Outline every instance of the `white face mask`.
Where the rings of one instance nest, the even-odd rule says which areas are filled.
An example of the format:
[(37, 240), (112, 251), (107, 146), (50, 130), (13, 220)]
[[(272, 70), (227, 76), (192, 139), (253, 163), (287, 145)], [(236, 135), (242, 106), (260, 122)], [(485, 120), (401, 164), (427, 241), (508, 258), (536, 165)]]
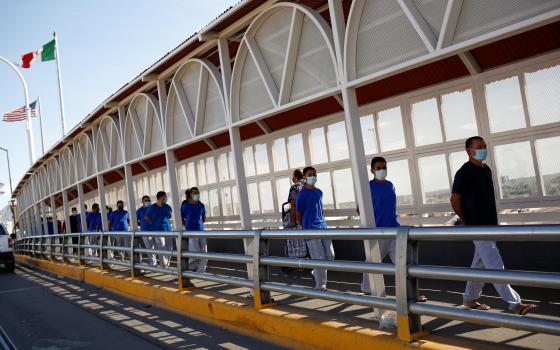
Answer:
[(385, 169), (375, 170), (374, 176), (376, 180), (384, 181), (387, 175), (387, 170)]
[(200, 199), (200, 195), (198, 194), (194, 194), (192, 197), (193, 200), (198, 202)]
[(143, 203), (144, 207), (149, 207), (151, 205), (151, 201), (144, 201)]

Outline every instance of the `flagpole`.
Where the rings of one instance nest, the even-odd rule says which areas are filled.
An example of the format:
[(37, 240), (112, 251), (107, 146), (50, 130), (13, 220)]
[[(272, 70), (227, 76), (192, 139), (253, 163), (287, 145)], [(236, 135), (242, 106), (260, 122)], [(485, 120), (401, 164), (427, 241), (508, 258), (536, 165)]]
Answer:
[(46, 154), (45, 153), (44, 144), (44, 136), (42, 118), (42, 110), (40, 100), (40, 96), (38, 96), (37, 99), (37, 113), (39, 118), (40, 128), (41, 143), (42, 149), (42, 155)]
[(66, 127), (64, 107), (63, 94), (62, 90), (61, 73), (59, 57), (58, 40), (57, 41), (56, 31), (52, 34), (54, 35), (56, 55), (55, 60), (56, 58), (57, 72), (58, 77), (59, 95), (60, 110), (61, 116), (62, 136), (64, 137), (66, 133)]
[(35, 160), (34, 144), (33, 137), (33, 132), (31, 118), (31, 114), (29, 106), (29, 97), (27, 85), (25, 80), (23, 76), (19, 70), (9, 61), (1, 56), (0, 57), (0, 61), (4, 62), (14, 70), (20, 79), (22, 83), (24, 90), (25, 101), (26, 121), (27, 121), (26, 126), (27, 133), (28, 137), (29, 155), (30, 163), (30, 168), (34, 164)]

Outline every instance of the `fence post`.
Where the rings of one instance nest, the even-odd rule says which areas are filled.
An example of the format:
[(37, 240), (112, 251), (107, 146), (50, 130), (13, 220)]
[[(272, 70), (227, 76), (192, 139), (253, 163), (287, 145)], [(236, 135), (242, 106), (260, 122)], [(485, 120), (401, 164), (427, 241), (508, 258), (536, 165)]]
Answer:
[(408, 265), (417, 265), (418, 259), (418, 241), (409, 241), (408, 236), (411, 227), (400, 227), (397, 232), (396, 245), (396, 256), (395, 277), (396, 293), (397, 315), (397, 332), (399, 339), (410, 342), (426, 335), (428, 332), (422, 328), (420, 316), (409, 313), (409, 304), (417, 302), (419, 294), (418, 283), (418, 279), (409, 277), (408, 274)]
[(85, 249), (83, 248), (84, 242), (84, 237), (80, 231), (78, 234), (78, 245), (77, 250), (78, 254), (78, 264), (81, 266), (85, 265), (85, 261), (83, 258), (83, 257), (85, 254)]
[(68, 243), (68, 238), (67, 234), (63, 233), (62, 232), (60, 241), (61, 239), (62, 248), (61, 246), (62, 258), (62, 262), (63, 264), (67, 264), (69, 262), (68, 258), (68, 254), (69, 254), (67, 245)]
[(269, 279), (269, 266), (261, 266), (259, 257), (268, 255), (268, 240), (261, 240), (261, 236), (262, 230), (258, 230), (254, 232), (252, 245), (253, 257), (252, 269), (253, 273), (253, 295), (255, 307), (258, 310), (274, 306), (274, 304), (269, 291), (265, 291), (261, 290), (261, 285)]
[(49, 256), (50, 260), (55, 260), (55, 255), (54, 257), (55, 250), (54, 241), (55, 243), (54, 234), (48, 236), (49, 244)]
[(188, 252), (188, 236), (184, 236), (183, 231), (178, 231), (177, 242), (177, 260), (178, 282), (178, 290), (190, 290), (195, 288), (194, 283), (193, 285), (189, 277), (183, 276), (183, 271), (189, 271), (188, 266), (189, 258), (183, 257), (182, 254), (183, 250)]
[(104, 260), (108, 258), (107, 253), (109, 252), (104, 248), (108, 245), (108, 241), (111, 237), (107, 235), (103, 232), (105, 231), (100, 231), (100, 235), (98, 239), (98, 243), (100, 262), (100, 270), (103, 271), (108, 269), (108, 264), (104, 263)]
[(131, 277), (136, 278), (140, 277), (143, 275), (141, 270), (136, 268), (137, 265), (141, 263), (141, 257), (140, 253), (136, 252), (135, 247), (140, 245), (140, 237), (136, 236), (135, 231), (131, 231), (130, 242), (130, 252), (129, 257), (130, 261)]

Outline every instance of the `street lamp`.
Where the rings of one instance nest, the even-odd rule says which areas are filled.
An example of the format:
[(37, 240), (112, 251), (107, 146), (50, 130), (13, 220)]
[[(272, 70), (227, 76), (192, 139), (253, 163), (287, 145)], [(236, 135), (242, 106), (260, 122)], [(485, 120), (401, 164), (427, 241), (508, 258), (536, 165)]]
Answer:
[[(6, 153), (8, 169), (9, 180), (10, 190), (10, 199), (13, 194), (12, 182), (11, 175), (10, 163), (9, 158), (9, 154), (8, 150), (0, 146), (0, 150), (5, 151)], [(16, 227), (15, 212), (15, 208), (13, 207), (14, 201), (15, 200), (11, 199), (11, 210), (13, 222), (13, 233), (15, 233)]]

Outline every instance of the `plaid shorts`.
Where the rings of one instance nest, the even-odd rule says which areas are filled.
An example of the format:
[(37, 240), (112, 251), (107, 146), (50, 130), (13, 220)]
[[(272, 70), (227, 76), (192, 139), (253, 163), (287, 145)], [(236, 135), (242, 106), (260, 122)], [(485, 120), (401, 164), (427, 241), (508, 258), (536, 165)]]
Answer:
[(288, 257), (301, 258), (305, 258), (307, 255), (307, 248), (306, 241), (302, 239), (294, 239), (290, 240), (286, 240), (286, 252), (288, 256)]

